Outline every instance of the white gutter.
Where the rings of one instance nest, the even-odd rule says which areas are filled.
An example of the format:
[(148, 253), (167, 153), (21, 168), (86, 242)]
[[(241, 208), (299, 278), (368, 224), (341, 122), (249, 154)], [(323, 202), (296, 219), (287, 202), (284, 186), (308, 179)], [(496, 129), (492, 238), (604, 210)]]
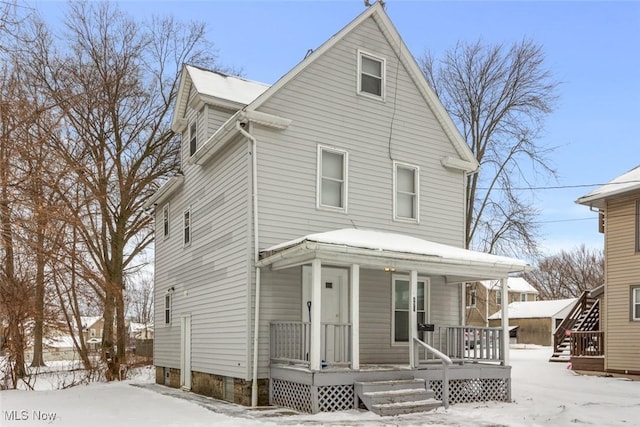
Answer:
[(184, 175), (180, 174), (172, 177), (168, 180), (147, 200), (143, 206), (143, 210), (148, 210), (154, 205), (159, 203), (172, 193), (174, 189), (181, 184), (184, 180)]
[(258, 366), (259, 323), (260, 289), (260, 268), (258, 265), (259, 258), (258, 239), (258, 202), (257, 171), (257, 142), (255, 138), (243, 128), (247, 122), (242, 123), (238, 120), (235, 124), (235, 129), (252, 142), (252, 188), (254, 245), (255, 278), (256, 282), (255, 293), (253, 355), (253, 362), (251, 403), (252, 407), (256, 407), (258, 403)]

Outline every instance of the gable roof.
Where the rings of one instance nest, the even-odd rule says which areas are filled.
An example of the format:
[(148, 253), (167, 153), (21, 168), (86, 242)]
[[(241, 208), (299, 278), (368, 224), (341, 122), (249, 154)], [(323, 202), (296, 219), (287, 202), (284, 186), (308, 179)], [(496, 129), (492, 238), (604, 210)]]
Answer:
[[(560, 318), (565, 316), (578, 299), (576, 298), (568, 299), (538, 301), (520, 302), (513, 302), (508, 305), (508, 317), (511, 319), (534, 318)], [(489, 320), (501, 319), (501, 310), (489, 316)]]
[[(538, 290), (528, 283), (524, 278), (520, 277), (507, 277), (507, 285), (508, 291), (522, 293), (526, 293), (539, 294)], [(486, 288), (490, 290), (495, 290), (500, 289), (501, 283), (499, 280), (490, 280), (488, 281), (481, 281), (480, 284)]]
[(269, 98), (327, 51), (368, 18), (373, 18), (379, 27), (402, 64), (404, 65), (419, 91), (433, 112), (436, 119), (441, 126), (461, 159), (446, 158), (442, 160), (443, 166), (470, 171), (475, 171), (480, 167), (478, 162), (442, 104), (429, 84), (399, 33), (389, 18), (380, 2), (376, 2), (353, 20), (346, 26), (310, 54), (246, 107), (248, 111), (255, 110), (264, 104)]
[(604, 208), (604, 202), (606, 198), (620, 195), (634, 191), (640, 191), (640, 166), (638, 166), (615, 178), (606, 184), (599, 187), (586, 195), (579, 198), (576, 203), (602, 209)]
[(391, 267), (406, 271), (415, 270), (420, 272), (445, 275), (448, 283), (457, 283), (474, 279), (503, 277), (512, 272), (528, 271), (531, 267), (524, 261), (511, 258), (478, 252), (425, 240), (411, 236), (383, 231), (359, 229), (342, 229), (321, 233), (311, 234), (273, 246), (261, 251), (260, 267), (270, 265), (273, 269), (286, 268), (303, 264), (317, 257), (339, 265), (346, 262), (350, 264), (357, 263), (364, 267), (373, 268)]

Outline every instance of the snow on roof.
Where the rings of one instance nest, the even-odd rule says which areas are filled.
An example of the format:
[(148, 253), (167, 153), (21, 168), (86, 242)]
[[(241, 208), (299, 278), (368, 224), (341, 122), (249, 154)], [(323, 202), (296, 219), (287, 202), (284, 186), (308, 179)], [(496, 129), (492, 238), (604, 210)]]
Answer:
[(138, 332), (142, 330), (153, 330), (153, 324), (149, 323), (149, 324), (133, 322), (129, 322), (129, 327), (131, 332)]
[(43, 343), (46, 347), (59, 348), (70, 348), (74, 347), (73, 337), (69, 335), (62, 335), (64, 336), (59, 336), (47, 338), (43, 339)]
[(214, 71), (207, 70), (186, 64), (186, 68), (197, 91), (202, 94), (247, 105), (269, 88), (269, 85)]
[(84, 330), (88, 329), (92, 326), (97, 322), (103, 318), (100, 316), (81, 316), (81, 320), (82, 326)]
[(588, 204), (591, 202), (603, 199), (615, 195), (635, 190), (640, 190), (640, 166), (638, 166), (617, 177), (606, 184), (601, 186), (593, 191), (584, 196), (579, 198), (576, 202), (582, 204)]
[[(538, 290), (536, 289), (523, 278), (521, 277), (509, 277), (507, 280), (507, 286), (509, 291), (523, 293), (528, 293), (539, 294)], [(492, 290), (496, 290), (500, 288), (500, 280), (487, 280), (479, 282), (486, 288)]]
[(342, 229), (322, 233), (312, 234), (267, 248), (264, 252), (276, 252), (296, 245), (302, 242), (306, 241), (384, 251), (388, 251), (430, 256), (461, 261), (489, 263), (497, 265), (510, 266), (525, 268), (528, 264), (523, 261), (511, 258), (478, 252), (428, 241), (410, 236), (380, 231), (357, 229)]
[[(571, 298), (569, 299), (537, 301), (519, 302), (513, 302), (508, 305), (508, 314), (509, 318), (517, 319), (520, 318), (544, 318), (563, 317), (563, 311), (571, 308), (578, 298)], [(489, 317), (489, 319), (501, 319), (501, 311), (498, 311)]]

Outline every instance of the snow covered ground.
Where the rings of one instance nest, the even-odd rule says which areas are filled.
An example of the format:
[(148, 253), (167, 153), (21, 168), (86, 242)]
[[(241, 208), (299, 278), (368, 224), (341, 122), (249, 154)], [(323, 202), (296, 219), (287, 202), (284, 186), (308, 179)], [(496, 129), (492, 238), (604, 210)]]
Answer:
[(131, 381), (100, 383), (60, 390), (23, 391), (13, 390), (0, 392), (0, 425), (10, 427), (51, 425), (67, 427), (84, 426), (104, 427), (116, 425), (129, 426), (218, 426), (261, 427), (317, 425), (364, 426), (526, 426), (570, 426), (584, 424), (598, 426), (640, 426), (640, 382), (617, 378), (578, 375), (567, 369), (565, 363), (548, 363), (551, 348), (532, 347), (511, 350), (513, 403), (499, 403), (461, 404), (427, 413), (393, 417), (380, 417), (365, 411), (347, 411), (338, 413), (307, 415), (278, 410), (253, 410), (153, 384), (153, 371), (149, 368), (140, 372)]

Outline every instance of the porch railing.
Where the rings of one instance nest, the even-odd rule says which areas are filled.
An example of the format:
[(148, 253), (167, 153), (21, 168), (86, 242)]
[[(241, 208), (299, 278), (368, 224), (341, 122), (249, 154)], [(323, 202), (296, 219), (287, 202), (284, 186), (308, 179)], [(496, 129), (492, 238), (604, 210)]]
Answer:
[[(502, 328), (477, 327), (461, 326), (444, 326), (435, 328), (434, 332), (424, 332), (423, 340), (430, 345), (441, 351), (453, 360), (479, 362), (486, 362), (504, 364), (503, 333)], [(423, 352), (420, 362), (429, 362), (435, 359), (433, 355), (428, 352)]]
[[(310, 366), (309, 357), (311, 337), (311, 322), (291, 321), (275, 321), (270, 324), (270, 355), (272, 362), (296, 364)], [(351, 323), (330, 323), (322, 322), (321, 327), (321, 358), (323, 366), (334, 366), (347, 365), (351, 363)]]
[(600, 331), (573, 331), (570, 336), (570, 350), (571, 356), (604, 356), (604, 332)]
[(415, 337), (415, 342), (421, 347), (429, 354), (433, 355), (433, 357), (439, 359), (441, 362), (443, 367), (442, 390), (442, 400), (445, 410), (449, 405), (449, 377), (448, 366), (452, 365), (452, 360), (446, 355), (419, 339)]

